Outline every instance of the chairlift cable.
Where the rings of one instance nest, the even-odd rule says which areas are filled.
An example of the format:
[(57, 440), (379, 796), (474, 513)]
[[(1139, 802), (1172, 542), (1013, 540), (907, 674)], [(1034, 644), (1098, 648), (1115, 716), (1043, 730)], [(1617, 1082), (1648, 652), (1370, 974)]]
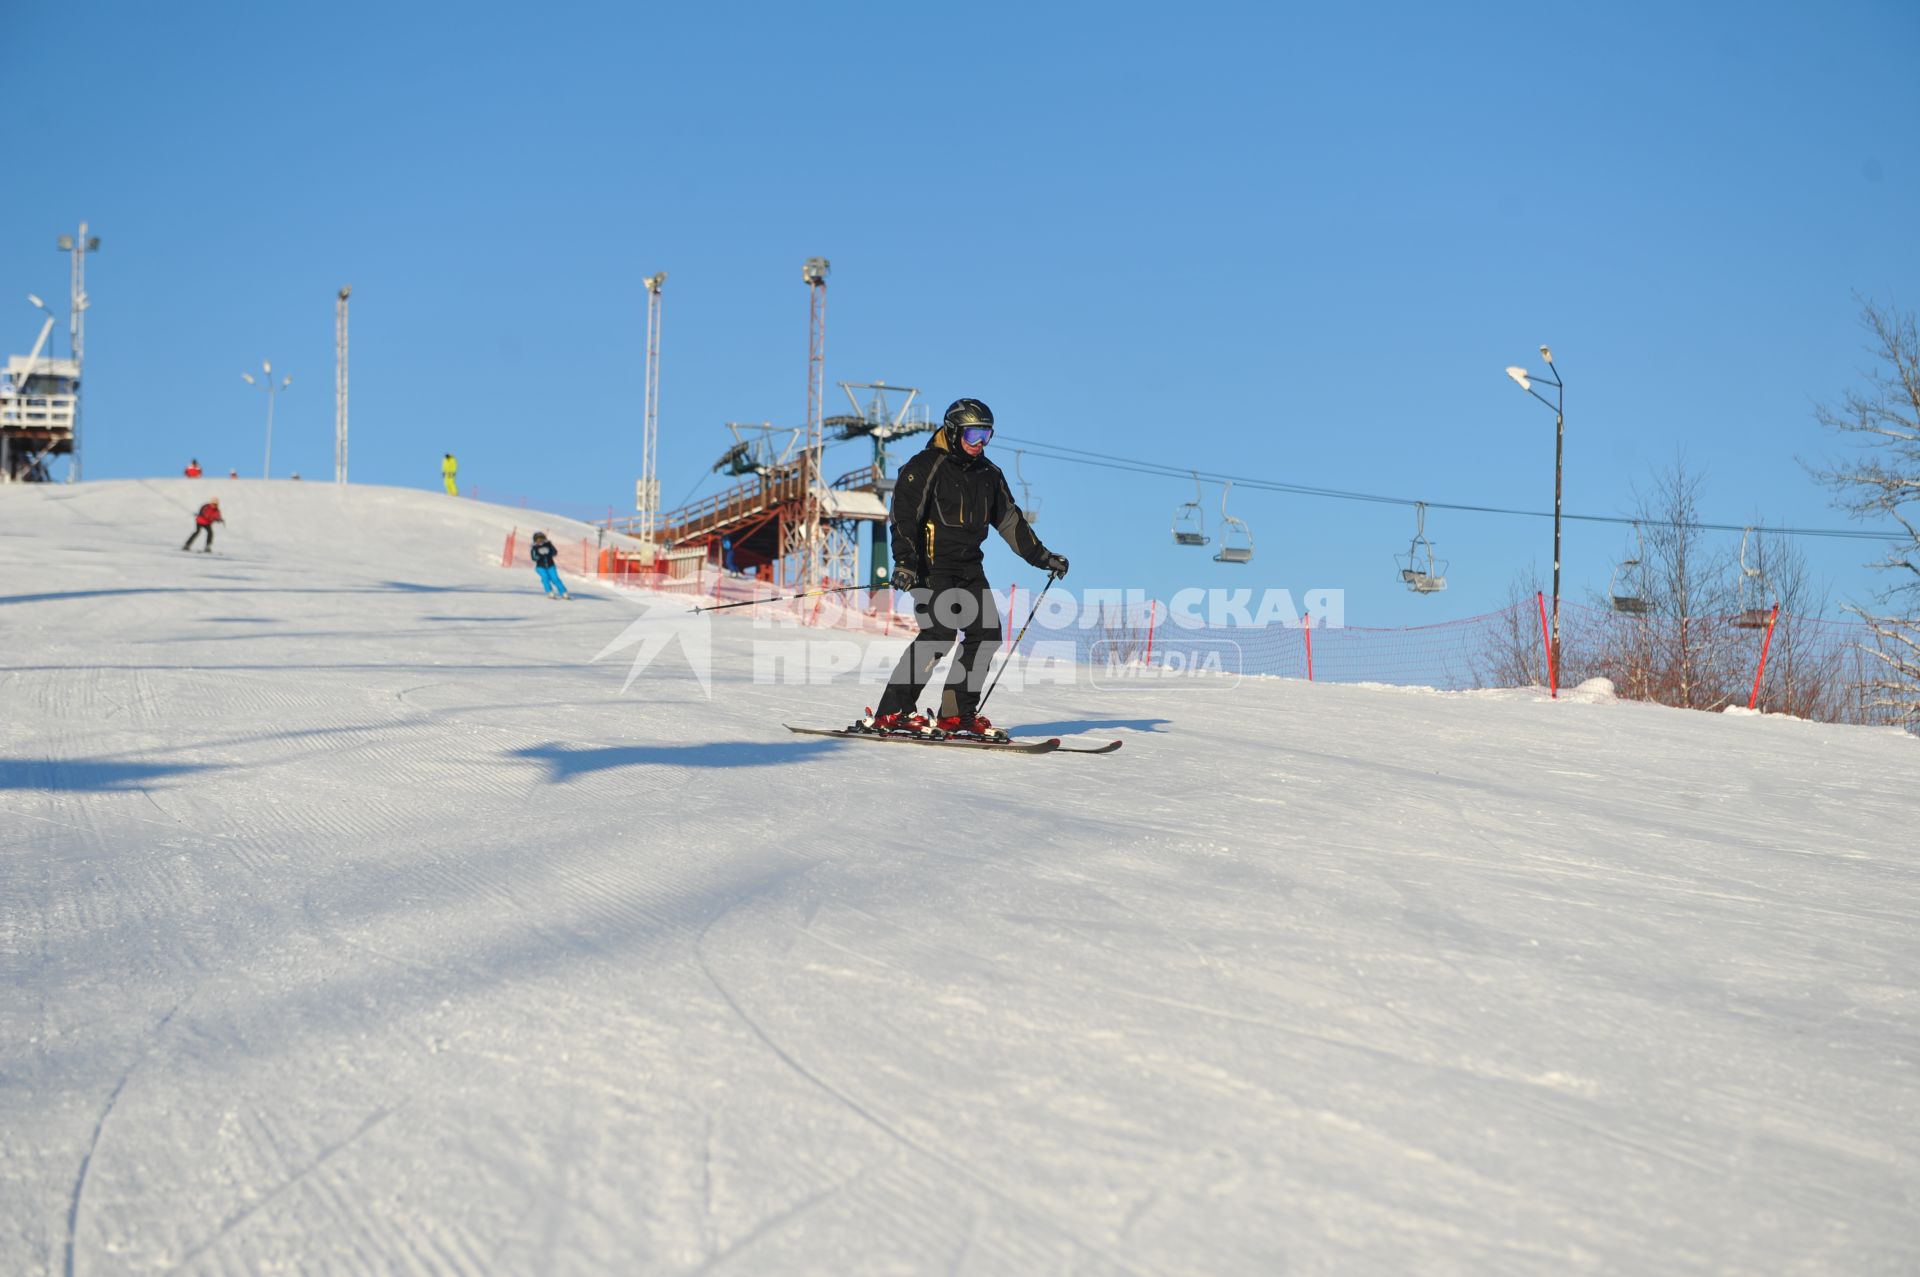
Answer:
[[(1037, 457), (1157, 477), (1199, 478), (1222, 483), (1228, 482), (1257, 491), (1404, 506), (1426, 505), (1430, 509), (1507, 516), (1552, 519), (1554, 512), (1416, 499), (1322, 487), (1173, 466), (1002, 435), (998, 438), (1034, 452)], [(1898, 538), (1890, 531), (1808, 528), (1698, 522), (1671, 525), (1693, 530), (1735, 533), (1749, 530), (1787, 536), (1881, 541)], [(1616, 525), (1629, 525), (1642, 521), (1630, 516), (1611, 516), (1562, 512), (1563, 520)]]

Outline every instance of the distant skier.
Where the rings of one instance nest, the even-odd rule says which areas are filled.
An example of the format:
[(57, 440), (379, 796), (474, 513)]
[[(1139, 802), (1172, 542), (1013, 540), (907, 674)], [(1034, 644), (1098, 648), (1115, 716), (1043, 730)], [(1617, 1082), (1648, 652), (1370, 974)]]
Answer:
[(548, 598), (572, 599), (556, 567), (558, 550), (543, 531), (535, 531), (530, 551), (539, 579)]
[(929, 444), (903, 466), (896, 482), (891, 515), (892, 585), (911, 592), (921, 633), (897, 663), (876, 712), (859, 725), (877, 731), (925, 731), (931, 725), (914, 708), (935, 667), (961, 633), (965, 634), (943, 690), (936, 726), (948, 733), (1005, 740), (1006, 734), (976, 712), (991, 656), (1001, 641), (1001, 622), (985, 575), (982, 548), (989, 527), (996, 529), (1019, 556), (1056, 578), (1066, 575), (1069, 561), (1041, 544), (1013, 498), (1002, 471), (983, 455), (995, 423), (989, 407), (977, 399), (955, 400)]
[(457, 463), (455, 456), (449, 452), (444, 455), (442, 466), (443, 477), (446, 493), (450, 495), (459, 495), (456, 481)]
[(202, 477), (203, 471), (197, 459), (191, 459), (188, 466), (184, 470), (185, 477), (192, 478), (197, 478)]
[(203, 552), (211, 553), (213, 545), (213, 524), (224, 523), (217, 498), (208, 501), (200, 507), (195, 517), (195, 528), (183, 546), (183, 551), (190, 551), (195, 541), (204, 531), (206, 542)]

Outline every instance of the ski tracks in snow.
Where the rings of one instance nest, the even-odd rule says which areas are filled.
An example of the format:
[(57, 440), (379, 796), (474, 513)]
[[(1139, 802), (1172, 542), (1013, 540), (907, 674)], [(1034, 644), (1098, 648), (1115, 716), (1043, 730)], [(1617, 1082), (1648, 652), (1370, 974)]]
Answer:
[(66, 1277), (75, 1277), (78, 1272), (78, 1234), (87, 1183), (109, 1121), (114, 1113), (121, 1095), (133, 1075), (152, 1054), (162, 1035), (184, 1003), (176, 1003), (159, 1021), (149, 1033), (147, 1042), (139, 1054), (120, 1076), (107, 1098), (96, 1120), (86, 1149), (80, 1161), (69, 1200), (66, 1237), (62, 1270)]
[[(781, 1065), (812, 1087), (830, 1097), (848, 1113), (885, 1135), (895, 1146), (945, 1170), (1018, 1217), (1109, 1263), (1116, 1270), (1143, 1277), (1149, 1272), (1028, 1203), (1016, 1199), (980, 1169), (909, 1134), (861, 1098), (833, 1082), (781, 1044), (757, 1017), (751, 1014), (715, 969), (707, 948), (714, 927), (742, 905), (764, 898), (764, 892), (732, 901), (716, 911), (701, 928), (694, 941), (694, 953), (706, 978), (732, 1013)], [(769, 1235), (854, 1186), (878, 1169), (873, 1164), (769, 1219), (725, 1253), (738, 1253), (748, 1242)], [(698, 1271), (707, 1273), (725, 1256), (716, 1256)], [(805, 872), (806, 867), (798, 867), (783, 879)], [(977, 1219), (968, 1226), (970, 1235), (980, 1226)]]

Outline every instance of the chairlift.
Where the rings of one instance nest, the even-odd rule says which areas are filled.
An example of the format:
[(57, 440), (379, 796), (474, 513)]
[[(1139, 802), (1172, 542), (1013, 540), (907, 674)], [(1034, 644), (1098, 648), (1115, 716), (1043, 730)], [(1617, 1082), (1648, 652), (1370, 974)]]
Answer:
[(1750, 526), (1743, 530), (1739, 561), (1741, 575), (1738, 584), (1738, 609), (1732, 619), (1732, 624), (1739, 628), (1754, 629), (1765, 628), (1769, 622), (1770, 612), (1766, 602), (1771, 592), (1761, 568), (1748, 566), (1747, 555), (1748, 543), (1755, 529)]
[(1633, 556), (1622, 561), (1615, 569), (1610, 580), (1609, 593), (1613, 609), (1619, 613), (1638, 616), (1650, 612), (1650, 604), (1645, 591), (1644, 540), (1639, 523), (1634, 522), (1637, 548)]
[(1411, 591), (1422, 594), (1430, 594), (1444, 591), (1447, 587), (1445, 572), (1447, 565), (1446, 561), (1436, 561), (1432, 544), (1424, 535), (1425, 502), (1416, 502), (1417, 527), (1408, 551), (1404, 556), (1396, 556), (1401, 566), (1401, 578)]
[(1196, 497), (1194, 501), (1182, 504), (1176, 508), (1172, 528), (1173, 537), (1177, 545), (1203, 547), (1209, 544), (1210, 539), (1205, 530), (1204, 513), (1199, 501), (1202, 492), (1199, 479), (1195, 471)]
[(1224, 486), (1221, 507), (1221, 546), (1214, 558), (1215, 562), (1241, 564), (1250, 562), (1253, 557), (1253, 540), (1250, 530), (1245, 522), (1227, 513), (1226, 505), (1232, 484), (1230, 480)]
[(1031, 499), (1029, 484), (1024, 478), (1022, 467), (1022, 452), (1015, 450), (1016, 477), (1022, 489), (1020, 505), (1022, 515), (1028, 524), (1036, 523), (1039, 515), (1039, 504)]

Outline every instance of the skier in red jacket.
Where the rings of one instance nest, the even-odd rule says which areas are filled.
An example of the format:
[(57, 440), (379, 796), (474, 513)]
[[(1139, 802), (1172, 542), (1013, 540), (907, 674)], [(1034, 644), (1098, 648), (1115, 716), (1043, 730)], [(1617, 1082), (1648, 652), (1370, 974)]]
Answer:
[(201, 506), (195, 517), (196, 527), (183, 546), (183, 550), (191, 550), (195, 540), (204, 532), (206, 536), (206, 544), (202, 552), (211, 552), (213, 544), (213, 524), (224, 522), (217, 497)]
[(192, 459), (184, 471), (185, 477), (194, 478), (202, 477), (203, 471), (197, 459)]

